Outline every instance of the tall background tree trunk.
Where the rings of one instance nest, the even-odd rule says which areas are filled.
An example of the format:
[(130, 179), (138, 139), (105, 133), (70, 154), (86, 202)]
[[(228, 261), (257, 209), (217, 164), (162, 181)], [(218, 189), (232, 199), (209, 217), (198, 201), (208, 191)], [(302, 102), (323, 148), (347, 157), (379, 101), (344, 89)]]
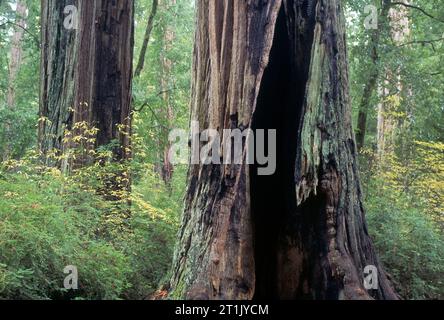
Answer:
[[(397, 299), (376, 256), (366, 225), (356, 159), (356, 146), (353, 137), (348, 86), (348, 72), (345, 43), (344, 21), (340, 0), (280, 1), (265, 2), (254, 0), (239, 1), (223, 0), (219, 1), (203, 0), (197, 3), (197, 27), (195, 45), (192, 97), (192, 120), (198, 121), (201, 129), (277, 129), (277, 172), (271, 176), (258, 176), (258, 165), (192, 165), (189, 171), (187, 192), (178, 245), (173, 262), (169, 292), (172, 298), (203, 299), (299, 298), (318, 299)], [(379, 288), (368, 292), (363, 288), (364, 268), (372, 264), (379, 269)]]
[(379, 49), (381, 38), (388, 28), (387, 20), (390, 10), (391, 0), (383, 0), (378, 19), (377, 29), (372, 31), (370, 45), (370, 53), (372, 64), (372, 68), (367, 82), (365, 86), (359, 107), (356, 137), (358, 152), (361, 151), (365, 144), (365, 140), (367, 128), (367, 123), (368, 113), (370, 109), (371, 100), (377, 86), (378, 80), (380, 73), (379, 71), (380, 67), (378, 64), (379, 60)]
[[(378, 112), (377, 117), (378, 121), (377, 130), (377, 144), (378, 158), (381, 162), (386, 155), (392, 151), (395, 143), (396, 133), (396, 128), (402, 127), (398, 122), (393, 115), (397, 110), (402, 102), (404, 97), (411, 94), (408, 88), (404, 88), (403, 82), (400, 74), (401, 69), (393, 70), (386, 70), (385, 81), (382, 88), (380, 88), (380, 102), (378, 105)], [(408, 15), (409, 11), (407, 7), (401, 6), (390, 9), (389, 14), (391, 36), (395, 45), (400, 45), (410, 36), (410, 23)], [(390, 87), (394, 87), (394, 93), (390, 93)]]
[[(160, 84), (162, 98), (164, 103), (164, 110), (166, 122), (166, 126), (163, 127), (163, 134), (162, 134), (164, 142), (162, 160), (161, 176), (167, 187), (171, 192), (171, 182), (174, 171), (174, 167), (169, 161), (168, 156), (171, 148), (171, 144), (168, 140), (169, 131), (171, 130), (174, 122), (174, 115), (173, 102), (171, 98), (171, 93), (174, 89), (174, 81), (172, 73), (173, 62), (169, 56), (171, 51), (175, 37), (175, 32), (172, 25), (167, 25), (164, 34), (163, 54), (161, 58), (162, 60), (162, 67), (161, 86)], [(176, 5), (176, 0), (163, 0), (167, 10)]]
[(22, 44), (23, 39), (26, 26), (27, 7), (24, 1), (18, 0), (16, 6), (16, 17), (15, 21), (14, 30), (11, 41), (10, 59), (9, 66), (9, 81), (8, 90), (7, 103), (10, 108), (14, 107), (16, 102), (15, 95), (15, 82), (17, 78), (22, 60), (23, 53)]
[[(98, 129), (92, 148), (117, 142), (117, 146), (113, 148), (113, 157), (117, 160), (130, 158), (131, 110), (131, 83), (132, 75), (134, 2), (130, 1), (96, 0), (87, 1), (43, 0), (42, 5), (42, 45), (40, 115), (39, 138), (41, 151), (45, 154), (53, 150), (63, 153), (67, 146), (64, 142), (65, 130), (78, 130), (72, 134), (78, 134), (79, 124), (84, 123), (89, 129), (94, 128)], [(65, 14), (64, 10), (67, 5), (74, 5), (78, 11), (78, 28), (69, 30), (64, 27)]]
[[(26, 26), (27, 8), (26, 3), (22, 0), (18, 0), (16, 6), (16, 17), (13, 30), (14, 29), (11, 40), (10, 58), (9, 65), (9, 71), (7, 99), (7, 106), (12, 110), (16, 107), (16, 82), (22, 62), (23, 50), (23, 39)], [(5, 160), (9, 158), (11, 153), (11, 146), (9, 142), (5, 147), (3, 155), (3, 159)], [(10, 123), (5, 123), (6, 135), (10, 135), (12, 129)]]

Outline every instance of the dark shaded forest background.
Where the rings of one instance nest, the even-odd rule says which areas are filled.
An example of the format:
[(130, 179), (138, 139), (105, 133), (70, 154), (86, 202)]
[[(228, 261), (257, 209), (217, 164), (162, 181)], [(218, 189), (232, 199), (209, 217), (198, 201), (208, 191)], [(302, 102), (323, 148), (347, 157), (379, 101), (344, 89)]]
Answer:
[[(126, 164), (109, 161), (113, 144), (99, 148), (97, 157), (103, 160), (89, 166), (65, 172), (43, 165), (37, 150), (37, 128), (39, 120), (40, 2), (35, 0), (2, 0), (0, 5), (0, 153), (2, 157), (0, 165), (0, 298), (39, 299), (73, 298), (78, 299), (147, 299), (167, 280), (181, 214), (186, 182), (187, 166), (172, 166), (165, 160), (169, 150), (168, 133), (174, 128), (188, 128), (194, 29), (194, 0), (136, 1), (134, 63), (136, 71), (133, 83), (133, 157)], [(375, 242), (381, 259), (399, 294), (406, 299), (444, 299), (444, 289), (444, 9), (439, 1), (418, 0), (413, 3), (365, 0), (349, 0), (345, 2), (348, 33), (348, 48), (354, 125), (359, 148), (361, 179), (364, 191), (369, 231)], [(100, 186), (109, 176), (127, 169), (131, 171), (131, 191), (123, 191), (101, 190)], [(63, 268), (72, 264), (79, 268), (79, 290), (70, 293), (63, 288)], [(152, 26), (143, 67), (139, 62), (147, 27)], [(378, 19), (377, 29), (371, 27), (369, 4), (375, 6)], [(121, 214), (131, 202), (131, 215)]]

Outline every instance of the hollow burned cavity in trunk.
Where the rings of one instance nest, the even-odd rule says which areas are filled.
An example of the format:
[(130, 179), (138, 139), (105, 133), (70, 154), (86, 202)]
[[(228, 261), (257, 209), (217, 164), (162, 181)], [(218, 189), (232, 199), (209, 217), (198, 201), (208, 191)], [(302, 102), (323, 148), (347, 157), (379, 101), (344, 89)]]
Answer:
[[(263, 77), (253, 120), (253, 129), (275, 129), (277, 134), (277, 164), (275, 174), (268, 176), (258, 175), (258, 164), (251, 165), (250, 195), (251, 199), (251, 208), (254, 230), (256, 284), (255, 298), (281, 298), (288, 299), (308, 297), (311, 287), (318, 287), (313, 275), (319, 268), (319, 258), (326, 244), (319, 229), (325, 228), (320, 217), (321, 213), (322, 199), (315, 197), (307, 201), (301, 206), (297, 205), (295, 182), (296, 157), (298, 148), (298, 133), (300, 129), (304, 97), (306, 92), (314, 28), (314, 11), (306, 1), (298, 5), (289, 0), (286, 6), (281, 7), (276, 24), (275, 34), (268, 64)], [(299, 16), (299, 21), (295, 24), (295, 16)]]

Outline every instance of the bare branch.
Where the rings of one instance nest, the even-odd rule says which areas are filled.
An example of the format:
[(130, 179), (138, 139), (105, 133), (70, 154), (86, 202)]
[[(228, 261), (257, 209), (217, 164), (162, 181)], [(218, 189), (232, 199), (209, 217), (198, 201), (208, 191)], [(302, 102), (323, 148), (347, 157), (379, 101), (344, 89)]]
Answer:
[(414, 9), (419, 11), (430, 18), (440, 22), (443, 23), (444, 23), (444, 21), (437, 18), (429, 13), (423, 9), (417, 6), (410, 4), (402, 2), (392, 2), (392, 5), (401, 5), (408, 8)]
[(40, 42), (39, 38), (25, 27), (12, 21), (7, 21), (1, 24), (0, 23), (0, 27), (7, 25), (12, 25), (16, 27), (18, 27), (24, 30), (25, 32), (26, 33), (31, 36), (33, 40), (39, 49), (40, 47)]
[(419, 44), (423, 45), (423, 46), (427, 44), (431, 45), (434, 51), (435, 51), (435, 47), (434, 43), (444, 41), (444, 38), (438, 38), (440, 39), (424, 40), (417, 40), (408, 42), (398, 45), (398, 47), (403, 47), (409, 45), (415, 44)]

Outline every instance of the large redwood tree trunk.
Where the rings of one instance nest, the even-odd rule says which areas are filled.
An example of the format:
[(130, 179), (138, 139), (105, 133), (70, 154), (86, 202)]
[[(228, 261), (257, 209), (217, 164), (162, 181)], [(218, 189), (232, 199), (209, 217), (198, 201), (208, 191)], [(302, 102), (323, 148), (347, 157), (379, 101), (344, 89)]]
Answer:
[[(130, 157), (129, 151), (131, 120), (131, 81), (132, 77), (134, 2), (130, 0), (126, 1), (104, 0), (43, 0), (41, 8), (42, 35), (41, 84), (39, 137), (41, 151), (45, 154), (53, 150), (63, 152), (67, 146), (64, 140), (64, 130), (72, 130), (77, 123), (86, 123), (89, 127), (98, 129), (94, 146), (102, 146), (118, 140), (119, 146), (114, 149), (114, 157), (119, 160)], [(68, 5), (75, 5), (77, 16), (71, 11), (73, 17), (78, 19), (77, 28), (66, 28), (66, 20), (69, 16), (64, 11)]]
[[(169, 293), (171, 298), (204, 299), (239, 299), (266, 298), (297, 299), (397, 299), (388, 281), (375, 253), (366, 225), (356, 159), (356, 146), (352, 130), (344, 24), (340, 0), (304, 0), (263, 1), (199, 0), (197, 4), (197, 29), (195, 43), (192, 107), (192, 120), (198, 121), (201, 129), (244, 128), (277, 130), (277, 172), (271, 176), (257, 176), (257, 165), (192, 165), (189, 171), (188, 188), (179, 239), (172, 267)], [(379, 289), (366, 291), (363, 285), (364, 267), (374, 265), (379, 269)]]

